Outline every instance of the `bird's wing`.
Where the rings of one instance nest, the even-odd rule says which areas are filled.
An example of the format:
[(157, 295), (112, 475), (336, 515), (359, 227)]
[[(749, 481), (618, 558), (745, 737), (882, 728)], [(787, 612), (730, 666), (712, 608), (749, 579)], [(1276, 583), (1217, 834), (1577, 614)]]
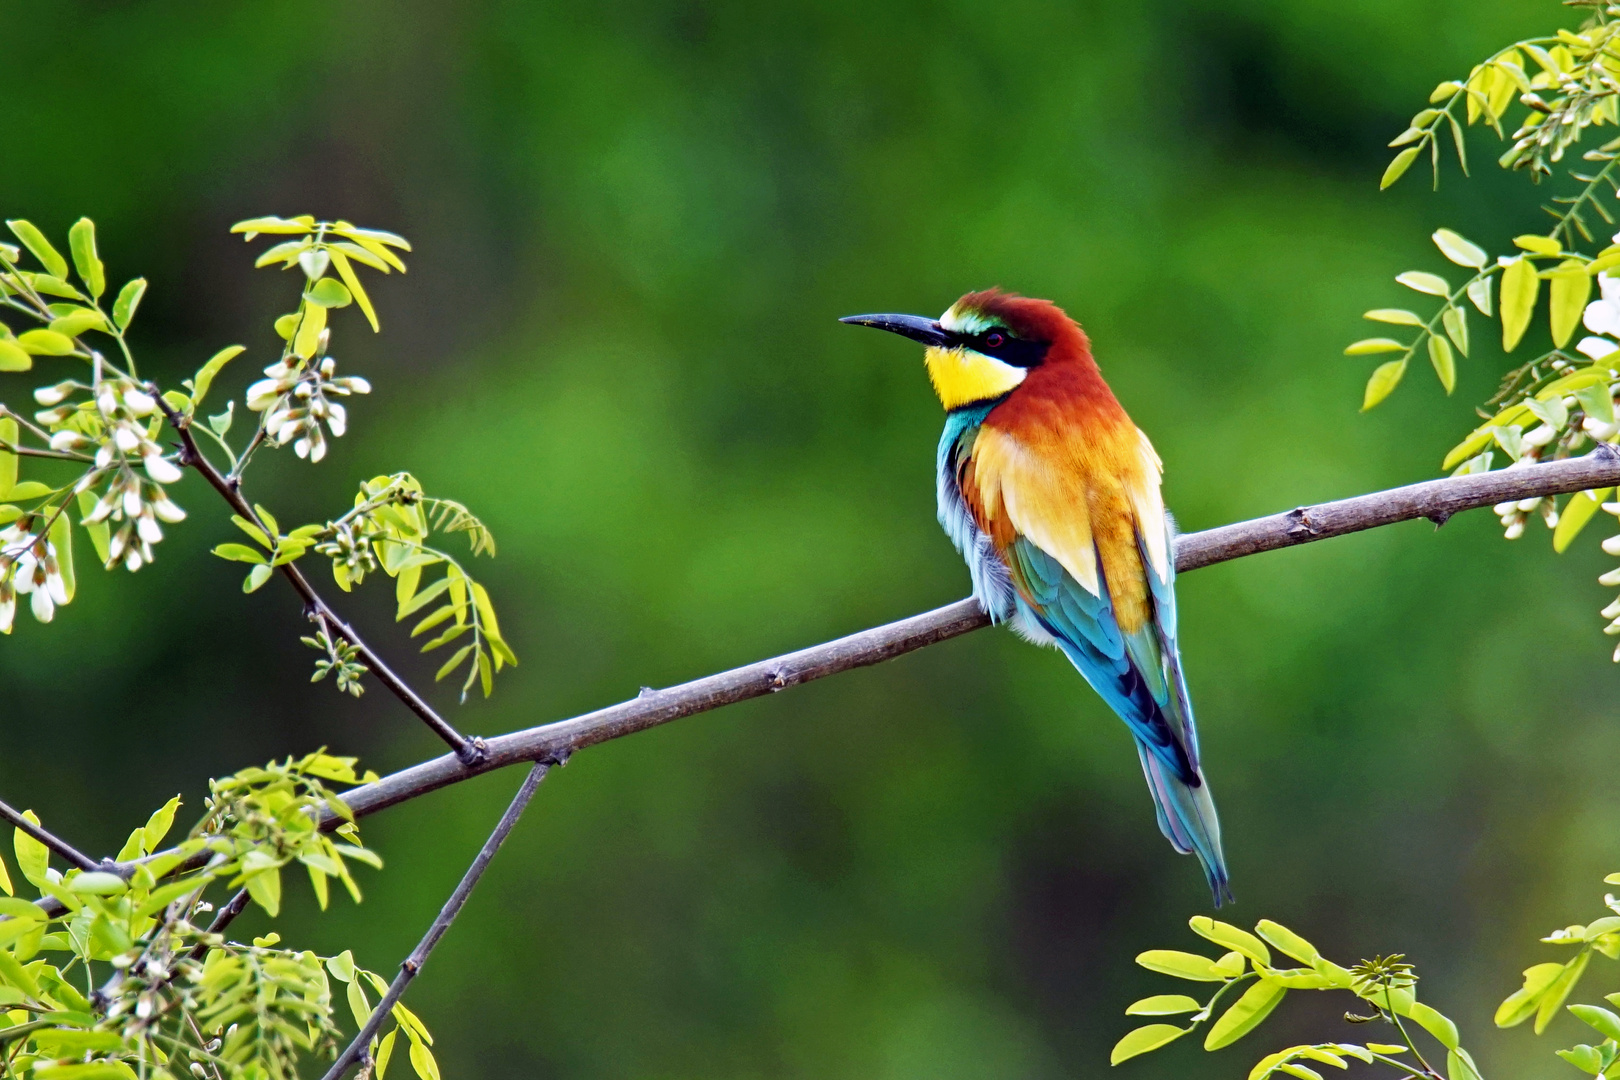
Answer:
[(984, 427), (973, 447), (973, 468), (964, 475), (963, 492), (982, 529), (995, 540), (1022, 602), (1148, 751), (1185, 783), (1198, 784), (1196, 738), (1176, 650), (1172, 563), (1168, 530), (1158, 489), (1158, 459), (1133, 427), (1130, 443), (1113, 449), (1138, 455), (1128, 468), (1108, 468), (1117, 463), (1098, 457), (1094, 438), (1090, 460), (1043, 443), (1026, 442), (992, 427)]

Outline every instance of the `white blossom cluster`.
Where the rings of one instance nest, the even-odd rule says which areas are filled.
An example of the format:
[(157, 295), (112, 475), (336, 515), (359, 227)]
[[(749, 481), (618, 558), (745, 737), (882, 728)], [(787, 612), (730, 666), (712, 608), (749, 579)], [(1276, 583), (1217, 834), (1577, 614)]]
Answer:
[[(266, 439), (273, 445), (284, 445), (290, 441), (298, 457), (318, 462), (326, 455), (327, 445), (322, 425), (335, 437), (340, 437), (346, 432), (346, 409), (329, 397), (370, 393), (369, 381), (357, 376), (334, 377), (335, 359), (327, 355), (316, 362), (305, 362), (294, 355), (287, 357), (264, 369), (266, 378), (251, 385), (246, 392), (248, 409), (266, 414), (263, 422)], [(320, 352), (324, 352), (327, 333), (323, 331)]]
[[(35, 390), (34, 397), (44, 408), (35, 414), (36, 421), (51, 430), (50, 446), (58, 451), (90, 455), (93, 463), (66, 497), (72, 498), (101, 489), (100, 497), (86, 509), (86, 500), (80, 502), (83, 526), (108, 525), (107, 566), (137, 570), (154, 559), (152, 547), (164, 537), (159, 522), (173, 523), (184, 519), (186, 513), (169, 498), (164, 487), (181, 479), (182, 471), (153, 437), (159, 407), (155, 398), (130, 379), (108, 378), (90, 386), (70, 380)], [(22, 516), (0, 531), (0, 632), (11, 632), (19, 596), (28, 596), (31, 612), (39, 622), (50, 622), (56, 609), (71, 598), (49, 529), (59, 515), (71, 512), (70, 504), (59, 505)], [(88, 400), (68, 400), (81, 391), (89, 393)]]
[(46, 535), (50, 523), (32, 515), (21, 519), (0, 530), (0, 632), (9, 633), (12, 627), (18, 595), (28, 595), (33, 616), (40, 622), (50, 622), (57, 606), (66, 604), (69, 598), (55, 548)]

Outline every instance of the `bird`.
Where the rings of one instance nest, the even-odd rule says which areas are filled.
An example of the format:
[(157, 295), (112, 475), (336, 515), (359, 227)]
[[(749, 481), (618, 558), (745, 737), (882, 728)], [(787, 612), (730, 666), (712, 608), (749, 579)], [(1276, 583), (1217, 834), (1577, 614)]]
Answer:
[(898, 314), (850, 315), (841, 322), (890, 331), (925, 345), (925, 369), (947, 416), (937, 453), (938, 520), (968, 566), (974, 597), (994, 623), (1006, 622), (1025, 639), (1060, 650), (1131, 732), (1155, 807), (1158, 826), (1178, 852), (1197, 855), (1217, 907), (1232, 898), (1217, 813), (1201, 764), (1193, 711), (1179, 653), (1174, 578), (1175, 523), (1164, 508), (1160, 487), (1163, 464), (1146, 436), (1133, 423), (1101, 375), (1085, 331), (1055, 303), (993, 288), (963, 295), (938, 318)]

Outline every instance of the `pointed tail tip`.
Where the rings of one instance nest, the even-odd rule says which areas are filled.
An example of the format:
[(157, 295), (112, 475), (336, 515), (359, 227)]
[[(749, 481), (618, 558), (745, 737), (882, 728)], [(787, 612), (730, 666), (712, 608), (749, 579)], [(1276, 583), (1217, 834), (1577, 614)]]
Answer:
[(1214, 908), (1218, 910), (1226, 904), (1235, 904), (1235, 898), (1231, 890), (1224, 866), (1214, 869), (1206, 868), (1206, 877), (1211, 890)]

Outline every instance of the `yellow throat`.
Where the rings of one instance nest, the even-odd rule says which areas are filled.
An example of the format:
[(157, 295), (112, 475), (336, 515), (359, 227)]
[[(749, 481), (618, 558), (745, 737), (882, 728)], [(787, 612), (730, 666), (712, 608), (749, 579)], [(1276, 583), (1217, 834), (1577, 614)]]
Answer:
[(944, 408), (948, 410), (1002, 396), (1018, 386), (1028, 374), (1026, 369), (1008, 364), (970, 349), (930, 347), (925, 351), (925, 363), (932, 385)]

